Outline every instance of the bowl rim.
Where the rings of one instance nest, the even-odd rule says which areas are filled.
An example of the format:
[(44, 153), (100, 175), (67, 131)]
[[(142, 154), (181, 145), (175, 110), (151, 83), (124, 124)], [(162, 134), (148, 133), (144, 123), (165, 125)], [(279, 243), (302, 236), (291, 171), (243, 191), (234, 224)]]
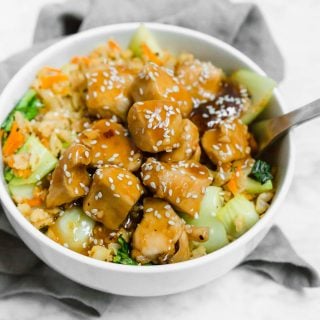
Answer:
[[(66, 248), (60, 244), (56, 243), (33, 226), (20, 212), (14, 203), (8, 192), (6, 184), (3, 177), (3, 172), (2, 151), (0, 157), (1, 178), (0, 187), (0, 197), (2, 204), (6, 210), (6, 214), (11, 216), (22, 229), (36, 241), (40, 241), (42, 245), (50, 247), (50, 249), (75, 261), (91, 267), (123, 273), (136, 273), (149, 274), (167, 272), (171, 272), (188, 269), (203, 265), (208, 263), (212, 263), (216, 260), (234, 250), (236, 250), (247, 243), (250, 239), (254, 238), (264, 227), (270, 225), (277, 210), (286, 195), (292, 180), (294, 164), (294, 152), (292, 138), (289, 133), (288, 142), (288, 146), (289, 160), (282, 187), (278, 192), (277, 197), (272, 203), (264, 217), (258, 221), (255, 225), (239, 238), (220, 249), (207, 255), (190, 260), (173, 264), (159, 265), (155, 265), (148, 267), (137, 267), (96, 260)], [(132, 31), (143, 23), (151, 30), (160, 31), (190, 36), (218, 47), (228, 52), (237, 59), (243, 62), (258, 74), (265, 75), (265, 72), (247, 56), (232, 46), (212, 36), (190, 29), (167, 24), (154, 23), (144, 22), (129, 22), (109, 25), (91, 29), (68, 37), (54, 44), (43, 50), (27, 62), (14, 76), (8, 83), (0, 95), (0, 107), (4, 102), (6, 97), (11, 95), (14, 91), (16, 84), (21, 82), (20, 77), (33, 69), (43, 59), (54, 52), (58, 52), (70, 43), (81, 42), (85, 39), (114, 31)], [(288, 111), (284, 102), (277, 88), (275, 89), (273, 94), (280, 107), (282, 112)]]

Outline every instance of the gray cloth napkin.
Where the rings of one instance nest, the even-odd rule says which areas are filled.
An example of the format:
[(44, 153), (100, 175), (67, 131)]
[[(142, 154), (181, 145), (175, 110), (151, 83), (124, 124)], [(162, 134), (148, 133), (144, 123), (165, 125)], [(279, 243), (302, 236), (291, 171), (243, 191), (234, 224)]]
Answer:
[[(36, 28), (33, 47), (0, 63), (0, 91), (19, 68), (35, 54), (64, 36), (98, 26), (114, 23), (138, 21), (152, 21), (173, 24), (201, 31), (221, 39), (233, 45), (252, 58), (271, 76), (277, 80), (281, 80), (283, 76), (283, 61), (278, 49), (271, 36), (262, 14), (256, 6), (248, 3), (235, 4), (222, 0), (178, 0), (172, 1), (168, 0), (155, 2), (147, 0), (70, 0), (62, 4), (48, 5), (41, 11)], [(113, 296), (84, 287), (69, 280), (52, 270), (39, 260), (22, 242), (11, 227), (2, 211), (0, 211), (0, 297), (6, 297), (24, 293), (36, 293), (49, 296), (59, 300), (72, 310), (84, 316), (90, 315), (97, 316), (101, 315), (112, 301)], [(296, 289), (318, 286), (320, 282), (317, 273), (311, 266), (298, 256), (278, 227), (273, 227), (266, 237), (253, 253), (247, 257), (243, 264), (248, 268), (266, 275), (281, 284)]]

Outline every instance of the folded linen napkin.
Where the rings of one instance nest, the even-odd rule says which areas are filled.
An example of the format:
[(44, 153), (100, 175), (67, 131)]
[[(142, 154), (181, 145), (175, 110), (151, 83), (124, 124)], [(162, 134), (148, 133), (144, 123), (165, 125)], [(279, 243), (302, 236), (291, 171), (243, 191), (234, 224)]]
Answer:
[[(222, 0), (178, 0), (172, 1), (168, 0), (155, 2), (146, 0), (70, 0), (62, 4), (48, 5), (41, 11), (35, 32), (34, 43), (33, 47), (0, 63), (0, 91), (18, 69), (36, 53), (64, 36), (98, 26), (114, 23), (138, 21), (148, 21), (168, 23), (190, 28), (204, 32), (226, 41), (241, 50), (254, 60), (276, 80), (281, 80), (283, 76), (283, 63), (281, 55), (272, 38), (262, 15), (257, 6), (247, 3), (235, 4)], [(113, 299), (112, 295), (99, 292), (82, 286), (60, 275), (40, 261), (24, 244), (17, 236), (5, 217), (4, 213), (0, 209), (0, 297), (5, 297), (23, 293), (36, 293), (49, 296), (57, 299), (79, 314), (100, 316)], [(278, 227), (273, 227), (262, 242), (250, 256), (242, 263), (251, 269), (263, 273), (279, 283), (292, 288), (312, 287), (320, 285), (319, 277), (316, 272), (311, 266), (298, 256)]]

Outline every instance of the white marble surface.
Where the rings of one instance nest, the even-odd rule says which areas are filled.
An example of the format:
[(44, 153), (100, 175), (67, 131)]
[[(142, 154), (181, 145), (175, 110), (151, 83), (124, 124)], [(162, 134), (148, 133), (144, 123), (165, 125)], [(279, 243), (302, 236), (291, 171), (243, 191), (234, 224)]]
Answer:
[[(278, 285), (266, 278), (243, 269), (236, 269), (223, 277), (205, 286), (182, 294), (166, 297), (142, 299), (117, 297), (103, 316), (103, 319), (155, 319), (193, 319), (200, 314), (202, 319), (214, 319), (218, 316), (223, 319), (257, 319), (261, 320), (294, 319), (314, 320), (319, 319), (320, 309), (320, 289), (310, 289), (299, 292), (292, 291)], [(280, 88), (290, 108), (292, 109), (320, 96), (319, 78), (320, 70), (320, 47), (319, 42), (320, 20), (320, 0), (253, 0), (260, 6), (281, 49), (286, 60), (286, 77)], [(287, 235), (298, 252), (320, 271), (320, 253), (318, 246), (320, 239), (320, 208), (319, 204), (320, 158), (319, 138), (320, 134), (320, 119), (297, 129), (295, 134), (296, 156), (296, 169), (293, 183), (286, 201), (282, 206), (277, 222)], [(38, 12), (45, 3), (55, 2), (51, 0), (0, 0), (0, 60), (30, 44)], [(27, 295), (0, 300), (0, 320), (55, 319), (65, 320), (75, 319), (75, 315), (66, 310), (64, 306), (51, 299), (34, 295)], [(55, 0), (56, 3), (64, 0)]]

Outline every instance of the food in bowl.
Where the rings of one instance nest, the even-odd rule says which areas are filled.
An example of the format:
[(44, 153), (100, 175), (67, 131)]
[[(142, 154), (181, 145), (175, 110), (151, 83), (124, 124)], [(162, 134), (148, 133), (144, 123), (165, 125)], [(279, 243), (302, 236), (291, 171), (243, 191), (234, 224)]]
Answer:
[(143, 265), (173, 263), (193, 259), (217, 250), (239, 237), (254, 225), (266, 211), (272, 199), (274, 190), (272, 168), (267, 162), (255, 158), (256, 144), (247, 127), (268, 104), (275, 83), (270, 79), (247, 70), (237, 70), (230, 75), (211, 63), (201, 61), (186, 52), (176, 56), (162, 49), (147, 29), (141, 26), (134, 35), (128, 49), (124, 50), (113, 39), (100, 46), (86, 56), (77, 56), (61, 68), (43, 67), (27, 92), (2, 124), (2, 149), (5, 176), (11, 196), (20, 211), (34, 226), (53, 240), (76, 252), (104, 261), (133, 265)]

